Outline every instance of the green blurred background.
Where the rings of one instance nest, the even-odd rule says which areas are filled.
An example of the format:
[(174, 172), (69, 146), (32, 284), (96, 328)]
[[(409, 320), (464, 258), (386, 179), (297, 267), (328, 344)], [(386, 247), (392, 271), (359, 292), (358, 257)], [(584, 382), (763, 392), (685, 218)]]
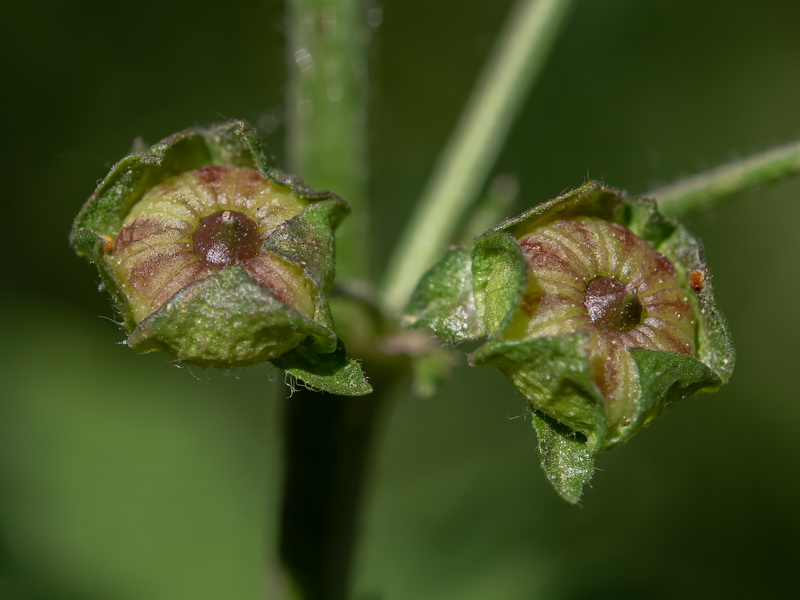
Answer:
[[(71, 219), (95, 185), (138, 135), (150, 143), (187, 126), (238, 116), (256, 122), (280, 164), (283, 151), (284, 29), (281, 3), (238, 0), (226, 3), (142, 1), (135, 3), (4, 2), (0, 10), (5, 128), (3, 152), (4, 206), (0, 429), (0, 599), (100, 600), (251, 599), (263, 597), (265, 555), (273, 551), (280, 483), (278, 394), (285, 394), (280, 372), (264, 367), (228, 373), (177, 368), (164, 355), (137, 356), (118, 344), (122, 337), (93, 271), (66, 245)], [(399, 389), (378, 440), (353, 596), (362, 600), (778, 597), (796, 590), (800, 532), (800, 454), (797, 449), (800, 397), (793, 379), (799, 354), (800, 180), (742, 194), (734, 204), (688, 220), (705, 241), (721, 303), (734, 330), (740, 357), (732, 383), (718, 394), (686, 401), (630, 444), (599, 458), (599, 471), (580, 508), (559, 501), (540, 472), (523, 399), (495, 371), (460, 368), (437, 397), (422, 401)], [(496, 168), (520, 177), (520, 210), (593, 178), (636, 192), (800, 136), (800, 3), (783, 0), (707, 2), (693, 0), (579, 0)], [(381, 265), (453, 124), (510, 5), (510, 0), (385, 0), (372, 45), (371, 165), (377, 263)]]

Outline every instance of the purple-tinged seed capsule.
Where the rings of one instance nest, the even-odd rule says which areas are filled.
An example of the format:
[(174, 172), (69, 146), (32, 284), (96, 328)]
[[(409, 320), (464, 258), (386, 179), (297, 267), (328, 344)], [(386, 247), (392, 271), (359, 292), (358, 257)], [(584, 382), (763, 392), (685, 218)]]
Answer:
[(151, 189), (133, 208), (124, 221), (113, 247), (114, 273), (129, 301), (137, 323), (157, 310), (178, 291), (231, 265), (241, 265), (253, 279), (267, 288), (281, 300), (305, 316), (314, 317), (313, 287), (299, 267), (282, 259), (266, 247), (267, 240), (279, 225), (298, 215), (311, 204), (286, 192), (253, 169), (230, 166), (207, 165), (169, 179)]
[(504, 335), (508, 339), (532, 338), (583, 333), (587, 335), (586, 345), (593, 381), (606, 399), (605, 409), (609, 425), (622, 428), (634, 419), (638, 385), (638, 372), (629, 348), (668, 352), (690, 356), (694, 354), (696, 320), (685, 289), (670, 261), (625, 227), (593, 217), (579, 217), (553, 222), (536, 229), (518, 241), (528, 262), (529, 270), (528, 287), (522, 296), (518, 315)]
[(283, 174), (271, 166), (248, 123), (230, 120), (205, 128), (189, 128), (119, 162), (103, 180), (75, 220), (71, 236), (73, 247), (97, 266), (104, 287), (109, 291), (129, 333), (125, 343), (138, 352), (163, 351), (183, 362), (225, 368), (247, 365), (269, 360), (307, 384), (333, 393), (359, 395), (372, 391), (357, 363), (347, 358), (343, 345), (334, 332), (328, 299), (333, 280), (335, 251), (333, 232), (350, 208), (335, 193), (314, 191), (297, 178)]
[(450, 342), (486, 339), (470, 356), (471, 365), (491, 365), (501, 370), (530, 402), (543, 467), (551, 483), (566, 500), (576, 503), (593, 472), (593, 454), (623, 443), (677, 401), (700, 391), (715, 391), (731, 377), (735, 353), (726, 322), (716, 307), (710, 278), (700, 244), (683, 226), (660, 215), (653, 201), (629, 198), (614, 189), (592, 182), (506, 221), (477, 238), (471, 249), (453, 249), (424, 276), (409, 304), (404, 322), (409, 326), (430, 328), (438, 337)]

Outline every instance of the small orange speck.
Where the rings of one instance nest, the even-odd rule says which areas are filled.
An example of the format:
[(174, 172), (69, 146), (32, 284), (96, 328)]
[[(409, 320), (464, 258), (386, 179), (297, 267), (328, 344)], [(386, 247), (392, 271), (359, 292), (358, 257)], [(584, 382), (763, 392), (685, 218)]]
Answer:
[(111, 253), (114, 247), (115, 239), (112, 237), (107, 235), (101, 234), (101, 237), (103, 241), (103, 249), (104, 253)]
[(702, 291), (705, 286), (705, 275), (703, 271), (699, 269), (695, 269), (690, 272), (689, 278), (689, 284), (692, 289), (696, 294)]

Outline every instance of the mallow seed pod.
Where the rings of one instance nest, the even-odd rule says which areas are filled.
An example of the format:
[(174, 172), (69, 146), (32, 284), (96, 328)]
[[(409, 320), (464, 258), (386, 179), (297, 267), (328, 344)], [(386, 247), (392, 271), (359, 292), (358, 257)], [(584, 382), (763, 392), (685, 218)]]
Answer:
[(710, 276), (698, 241), (681, 225), (660, 216), (653, 201), (628, 198), (618, 191), (592, 182), (506, 221), (476, 239), (472, 249), (450, 251), (422, 280), (408, 308), (407, 324), (426, 327), (447, 341), (489, 338), (469, 356), (472, 365), (491, 365), (501, 370), (530, 402), (539, 439), (540, 457), (549, 480), (564, 498), (576, 503), (593, 471), (593, 453), (622, 444), (676, 401), (700, 391), (714, 391), (730, 378), (735, 355), (727, 325), (714, 303)]
[(126, 345), (139, 352), (161, 350), (186, 363), (225, 368), (271, 361), (311, 386), (334, 393), (357, 395), (371, 391), (357, 363), (346, 358), (344, 349), (333, 330), (328, 298), (335, 270), (333, 231), (349, 210), (346, 201), (332, 193), (314, 191), (297, 178), (284, 175), (271, 166), (249, 125), (240, 121), (228, 121), (205, 128), (188, 129), (159, 142), (146, 151), (131, 154), (115, 165), (86, 203), (74, 223), (70, 240), (77, 251), (95, 264), (128, 332)]

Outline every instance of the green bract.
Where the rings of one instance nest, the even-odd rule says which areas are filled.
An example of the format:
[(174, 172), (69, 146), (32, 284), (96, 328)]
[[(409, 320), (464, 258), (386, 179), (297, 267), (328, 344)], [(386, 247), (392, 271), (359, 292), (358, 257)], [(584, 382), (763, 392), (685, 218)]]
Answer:
[(129, 333), (125, 343), (138, 352), (161, 350), (186, 363), (226, 368), (271, 360), (312, 387), (335, 393), (359, 395), (372, 391), (356, 362), (347, 359), (341, 342), (333, 331), (328, 299), (335, 271), (333, 230), (350, 210), (345, 200), (329, 192), (315, 192), (298, 179), (275, 171), (263, 152), (251, 127), (242, 121), (227, 121), (205, 128), (190, 128), (119, 161), (85, 204), (74, 223), (70, 239), (76, 251), (94, 263)]
[(491, 365), (504, 372), (531, 404), (543, 467), (551, 483), (564, 498), (576, 503), (593, 471), (593, 454), (623, 443), (678, 400), (700, 391), (714, 391), (731, 377), (735, 355), (727, 325), (713, 302), (711, 280), (699, 243), (683, 226), (659, 215), (654, 201), (628, 198), (616, 190), (592, 182), (506, 221), (477, 238), (471, 250), (452, 250), (424, 276), (408, 306), (407, 324), (426, 327), (448, 342), (488, 338), (469, 358), (473, 365)]

